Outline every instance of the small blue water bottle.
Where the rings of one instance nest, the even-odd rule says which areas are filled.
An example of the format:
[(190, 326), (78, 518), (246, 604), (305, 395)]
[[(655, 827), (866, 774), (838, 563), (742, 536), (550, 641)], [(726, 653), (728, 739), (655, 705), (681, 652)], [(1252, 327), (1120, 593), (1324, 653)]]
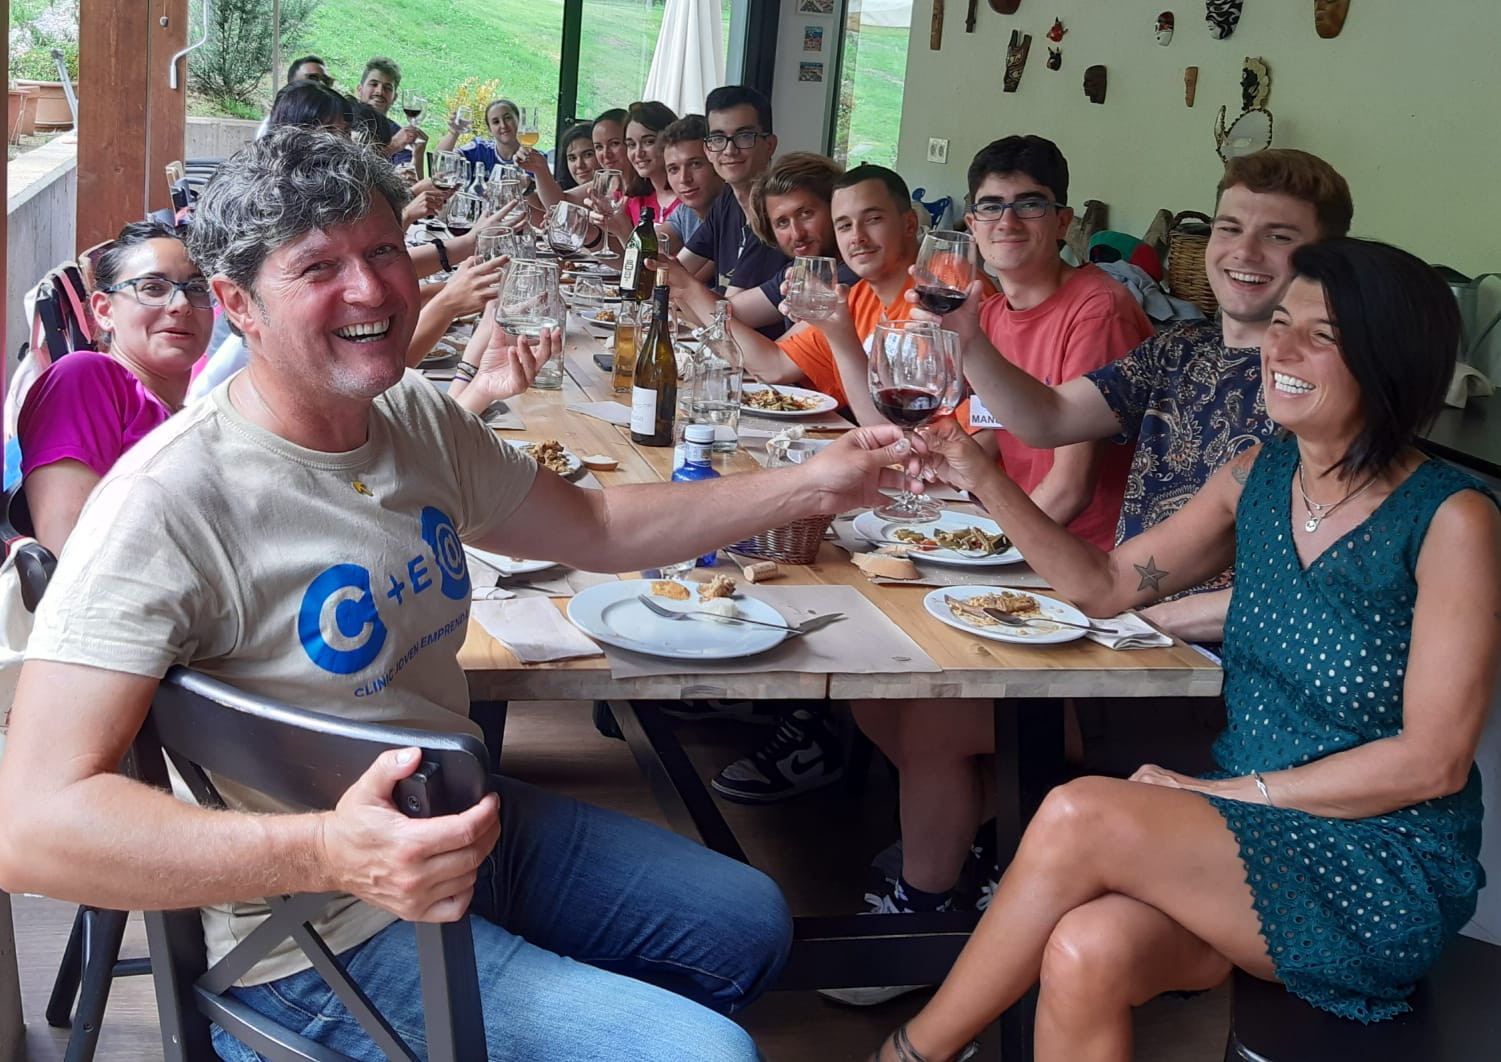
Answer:
[[(713, 469), (711, 462), (712, 449), (715, 438), (715, 427), (709, 424), (690, 424), (684, 430), (685, 456), (684, 463), (672, 472), (672, 481), (690, 481), (705, 480), (719, 477), (719, 473)], [(712, 566), (717, 563), (717, 550), (704, 555), (698, 560), (698, 567)]]

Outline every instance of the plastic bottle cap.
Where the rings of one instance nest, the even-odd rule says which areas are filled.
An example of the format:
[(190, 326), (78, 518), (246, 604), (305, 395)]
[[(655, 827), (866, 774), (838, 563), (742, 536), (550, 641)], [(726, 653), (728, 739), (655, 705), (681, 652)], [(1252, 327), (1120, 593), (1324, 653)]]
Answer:
[(684, 438), (687, 442), (691, 443), (708, 445), (713, 443), (715, 438), (715, 429), (713, 425), (703, 424), (694, 424), (686, 426)]

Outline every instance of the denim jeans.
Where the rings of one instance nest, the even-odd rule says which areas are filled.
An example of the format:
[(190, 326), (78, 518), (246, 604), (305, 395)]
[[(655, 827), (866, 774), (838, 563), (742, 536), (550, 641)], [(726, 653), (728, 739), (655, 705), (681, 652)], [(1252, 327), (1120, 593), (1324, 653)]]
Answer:
[[(560, 1062), (572, 1060), (681, 1060), (739, 1062), (759, 1057), (749, 1036), (726, 1017), (756, 999), (778, 975), (790, 949), (791, 917), (777, 886), (761, 873), (657, 827), (505, 779), (497, 779), (503, 830), (500, 843), (482, 867), (470, 911), (490, 1059)], [(231, 989), (234, 995), (278, 1023), (352, 1057), (379, 1062), (381, 1055), (317, 973), (310, 969), (263, 985)], [(414, 931), (399, 921), (339, 958), (387, 1020), (422, 1055), (426, 1049)], [(214, 1047), (229, 1062), (249, 1062), (259, 1056), (215, 1027)]]

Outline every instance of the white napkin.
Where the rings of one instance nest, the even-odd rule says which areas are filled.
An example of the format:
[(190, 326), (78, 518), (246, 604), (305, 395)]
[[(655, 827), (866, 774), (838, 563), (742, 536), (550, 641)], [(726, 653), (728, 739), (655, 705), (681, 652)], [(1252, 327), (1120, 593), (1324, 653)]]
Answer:
[(601, 655), (601, 649), (569, 623), (549, 600), (544, 598), (518, 598), (510, 600), (475, 601), (472, 606), (472, 615), (488, 633), (508, 646), (521, 662), (529, 663)]
[(615, 425), (628, 426), (630, 421), (630, 408), (618, 402), (604, 401), (600, 402), (573, 403), (566, 406), (569, 411), (585, 414)]
[(1162, 647), (1167, 647), (1173, 644), (1172, 638), (1158, 631), (1144, 620), (1132, 613), (1127, 612), (1108, 619), (1090, 617), (1088, 621), (1101, 627), (1114, 628), (1119, 634), (1086, 633), (1085, 637), (1109, 648), (1119, 650)]

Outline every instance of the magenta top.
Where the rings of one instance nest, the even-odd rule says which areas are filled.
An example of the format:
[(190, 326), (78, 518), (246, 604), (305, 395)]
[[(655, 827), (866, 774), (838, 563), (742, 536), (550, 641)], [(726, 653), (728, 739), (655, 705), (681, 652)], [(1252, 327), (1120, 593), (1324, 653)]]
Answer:
[(169, 417), (172, 411), (150, 392), (125, 366), (106, 355), (90, 351), (77, 351), (57, 360), (38, 377), (26, 396), (18, 420), (23, 476), (40, 467), (65, 459), (76, 459), (102, 477), (124, 452)]

